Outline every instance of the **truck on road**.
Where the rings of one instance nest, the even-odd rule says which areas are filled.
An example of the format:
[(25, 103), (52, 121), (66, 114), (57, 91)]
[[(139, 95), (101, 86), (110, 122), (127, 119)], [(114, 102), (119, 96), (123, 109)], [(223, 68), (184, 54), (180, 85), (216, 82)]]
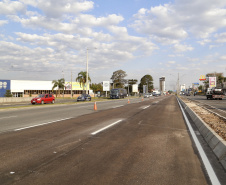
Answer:
[(218, 88), (214, 87), (215, 88), (208, 88), (206, 94), (207, 100), (210, 99), (217, 99), (222, 100), (224, 96), (222, 88)]
[(127, 97), (127, 90), (122, 88), (118, 88), (116, 89), (112, 89), (110, 92), (110, 98), (113, 99), (117, 98), (118, 99), (122, 98)]

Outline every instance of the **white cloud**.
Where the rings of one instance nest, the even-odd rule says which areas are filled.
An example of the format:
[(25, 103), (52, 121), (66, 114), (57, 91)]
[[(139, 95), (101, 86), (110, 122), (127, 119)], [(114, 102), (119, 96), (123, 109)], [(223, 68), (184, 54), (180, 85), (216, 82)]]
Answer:
[(107, 17), (100, 17), (96, 18), (95, 16), (86, 14), (81, 14), (75, 19), (74, 23), (78, 24), (82, 26), (92, 26), (90, 27), (97, 26), (101, 26), (99, 27), (105, 26), (103, 27), (109, 26), (116, 25), (120, 23), (120, 22), (124, 20), (125, 19), (121, 16), (119, 16), (115, 14), (108, 15)]
[(198, 41), (199, 44), (203, 46), (207, 44), (208, 43), (213, 42), (209, 39), (204, 39), (200, 41)]
[(171, 64), (175, 64), (177, 62), (173, 61), (169, 61), (166, 63)]
[(223, 2), (220, 0), (213, 1), (213, 0), (207, 2), (204, 0), (192, 0), (188, 1), (184, 0), (176, 0), (174, 4), (166, 4), (154, 7), (152, 7), (148, 10), (144, 9), (139, 10), (138, 13), (134, 15), (134, 21), (131, 25), (137, 32), (145, 34), (150, 36), (156, 39), (156, 41), (167, 44), (170, 44), (170, 40), (172, 40), (174, 44), (189, 37), (191, 34), (199, 38), (207, 38), (213, 33), (219, 29), (226, 27), (226, 1)]
[(175, 43), (174, 48), (176, 52), (181, 52), (192, 51), (194, 48), (190, 46), (186, 45), (176, 44)]
[(0, 2), (0, 15), (10, 15), (15, 14), (19, 12), (20, 13), (25, 13), (26, 10), (26, 6), (22, 3), (17, 1), (3, 0), (4, 1)]
[(218, 34), (215, 34), (214, 38), (215, 37), (216, 38), (216, 42), (219, 43), (226, 43), (226, 32)]
[[(221, 56), (220, 59), (221, 60), (222, 60), (226, 61), (226, 54), (225, 56)], [(225, 66), (224, 65), (224, 67), (225, 67)]]
[(174, 14), (175, 14), (173, 9), (171, 5), (167, 4), (163, 5), (165, 6), (150, 7), (152, 8), (149, 10), (141, 10), (136, 14), (134, 16), (135, 20), (133, 24), (131, 24), (131, 28), (132, 27), (138, 32), (146, 34), (151, 36), (160, 42), (166, 40), (170, 40), (166, 43), (168, 43), (172, 40), (181, 40), (186, 38), (187, 36), (187, 32), (182, 28), (180, 24), (178, 24), (177, 17), (176, 18)]
[(73, 14), (75, 15), (82, 12), (91, 10), (93, 7), (94, 3), (91, 1), (83, 0), (85, 1), (77, 0), (47, 0), (49, 1), (43, 0), (20, 0), (24, 3), (31, 6), (38, 8), (43, 11), (43, 12), (46, 17), (53, 18), (57, 18), (61, 17), (65, 14)]
[(4, 26), (3, 25), (8, 23), (8, 21), (6, 20), (0, 20), (0, 26)]

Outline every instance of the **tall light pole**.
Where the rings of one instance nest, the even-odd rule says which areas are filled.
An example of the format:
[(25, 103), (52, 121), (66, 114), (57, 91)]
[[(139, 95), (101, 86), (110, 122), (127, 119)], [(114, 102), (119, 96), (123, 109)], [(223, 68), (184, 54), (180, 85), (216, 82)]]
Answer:
[[(89, 74), (88, 73), (88, 52), (89, 48), (87, 48), (87, 57), (86, 70), (87, 71), (86, 74), (87, 72), (86, 77), (86, 94), (88, 94), (88, 84), (89, 86), (88, 78)], [(94, 48), (92, 49), (96, 49), (98, 48)]]
[(88, 47), (87, 49), (87, 57), (86, 70), (87, 71), (86, 76), (86, 94), (88, 94)]

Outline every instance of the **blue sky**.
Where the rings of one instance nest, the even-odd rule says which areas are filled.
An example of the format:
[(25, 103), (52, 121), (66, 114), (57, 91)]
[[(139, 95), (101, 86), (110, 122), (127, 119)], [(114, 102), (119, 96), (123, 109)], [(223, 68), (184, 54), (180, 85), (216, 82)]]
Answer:
[(154, 87), (158, 89), (160, 77), (166, 76), (166, 90), (175, 89), (178, 73), (180, 77), (180, 83), (190, 87), (195, 82), (199, 82), (200, 75), (215, 72), (222, 72), (226, 77), (226, 1), (218, 0), (176, 0), (172, 1), (162, 0), (93, 0), (21, 0), (17, 1), (3, 0), (0, 4), (0, 79), (37, 80), (55, 80), (64, 77), (67, 81), (71, 81), (71, 71), (74, 80), (79, 72), (86, 70), (87, 50), (88, 49), (89, 73), (93, 83), (110, 80), (114, 71), (121, 69), (127, 72), (127, 79), (135, 79), (139, 81), (146, 74), (152, 75), (154, 79)]

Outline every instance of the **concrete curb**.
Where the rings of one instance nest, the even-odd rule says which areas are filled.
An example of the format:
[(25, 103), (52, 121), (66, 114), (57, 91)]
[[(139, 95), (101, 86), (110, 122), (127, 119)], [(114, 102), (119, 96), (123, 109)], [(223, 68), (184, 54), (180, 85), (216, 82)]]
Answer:
[(30, 102), (32, 98), (33, 97), (1, 97), (0, 99), (0, 103), (6, 103), (21, 102)]
[(192, 120), (196, 125), (202, 135), (217, 157), (220, 163), (221, 163), (225, 170), (226, 170), (226, 141), (225, 141), (217, 134), (213, 131), (211, 127), (210, 127), (194, 112), (183, 102), (184, 101), (179, 98), (178, 98), (185, 111), (188, 113)]

